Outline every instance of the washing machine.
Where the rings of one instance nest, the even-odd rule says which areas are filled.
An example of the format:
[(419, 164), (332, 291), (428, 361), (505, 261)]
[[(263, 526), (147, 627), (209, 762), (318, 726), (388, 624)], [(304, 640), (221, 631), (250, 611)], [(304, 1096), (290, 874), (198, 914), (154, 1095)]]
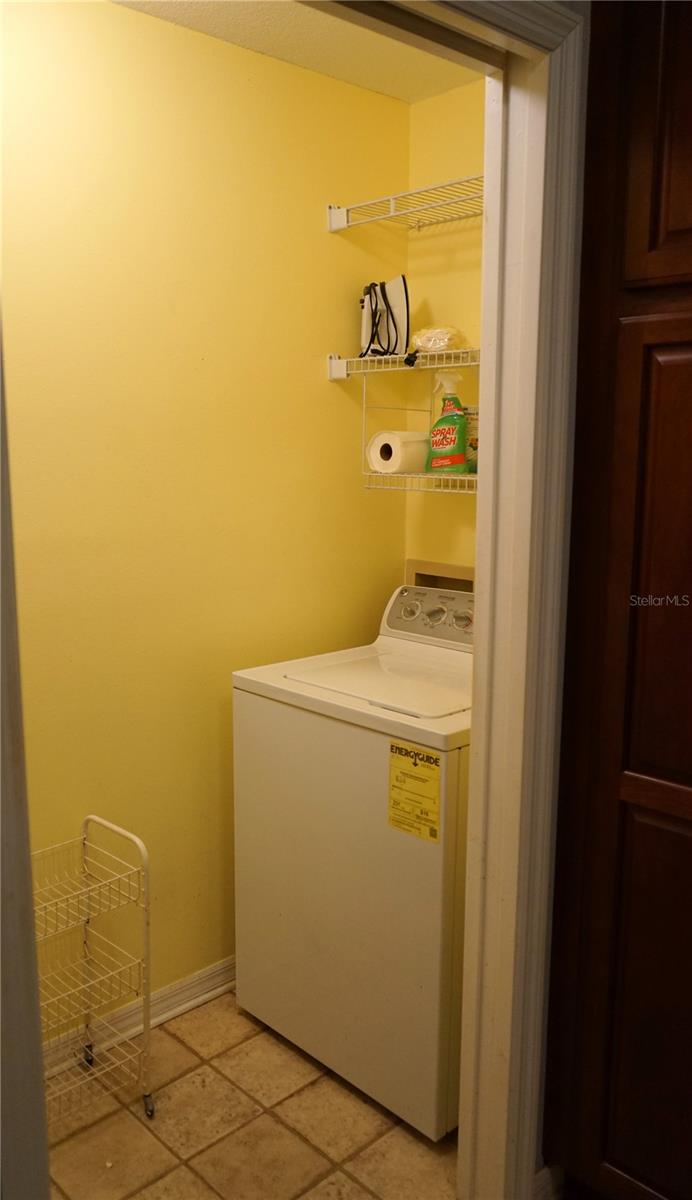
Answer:
[(457, 1125), (465, 863), (465, 833), (472, 684), (473, 596), (464, 592), (401, 586), (388, 603), (374, 644), (238, 672), (233, 675), (237, 1001), (242, 1007), (433, 1140)]

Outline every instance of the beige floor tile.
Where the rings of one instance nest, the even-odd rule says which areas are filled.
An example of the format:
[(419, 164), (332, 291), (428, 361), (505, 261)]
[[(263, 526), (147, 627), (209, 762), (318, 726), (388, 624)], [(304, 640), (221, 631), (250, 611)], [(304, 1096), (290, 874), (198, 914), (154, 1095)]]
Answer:
[(318, 1077), (324, 1068), (303, 1054), (267, 1031), (214, 1059), (214, 1066), (265, 1106), (270, 1107)]
[(193, 1050), (204, 1058), (210, 1058), (239, 1043), (256, 1033), (262, 1028), (261, 1024), (237, 1007), (234, 993), (227, 993), (170, 1021), (164, 1027), (187, 1044)]
[(119, 1106), (114, 1096), (102, 1092), (98, 1084), (94, 1083), (89, 1088), (89, 1092), (84, 1097), (84, 1104), (73, 1113), (58, 1121), (52, 1121), (48, 1128), (49, 1145), (54, 1145), (69, 1136), (88, 1127), (108, 1115), (117, 1111)]
[(132, 1197), (132, 1200), (218, 1200), (217, 1194), (185, 1166), (181, 1166), (158, 1181)]
[(73, 1200), (121, 1200), (137, 1189), (142, 1188), (176, 1165), (174, 1157), (127, 1111), (121, 1110), (115, 1115), (109, 1117), (58, 1146), (50, 1153), (50, 1174), (62, 1190)]
[(383, 1134), (392, 1127), (393, 1122), (379, 1107), (334, 1078), (321, 1078), (275, 1108), (278, 1114), (319, 1149), (333, 1159), (340, 1161)]
[[(155, 1132), (160, 1139), (183, 1159), (197, 1153), (213, 1141), (232, 1131), (259, 1114), (260, 1109), (231, 1083), (205, 1064), (197, 1070), (188, 1074), (160, 1089), (156, 1095)], [(143, 1121), (147, 1120), (142, 1107), (136, 1102), (130, 1110)]]
[[(161, 1028), (154, 1028), (151, 1032), (149, 1067), (149, 1089), (154, 1093), (168, 1083), (201, 1064), (200, 1058), (174, 1037)], [(131, 1103), (139, 1097), (139, 1089), (135, 1086), (119, 1093), (119, 1098), (125, 1103)], [(141, 1042), (141, 1037), (133, 1039), (138, 1046)]]
[(341, 1172), (337, 1171), (304, 1195), (300, 1200), (372, 1200), (372, 1194), (363, 1190), (360, 1186)]
[(456, 1173), (456, 1141), (446, 1139), (439, 1143), (433, 1143), (402, 1127), (397, 1127), (348, 1162), (348, 1171), (385, 1200), (454, 1200)]
[(329, 1162), (270, 1115), (265, 1114), (215, 1145), (196, 1158), (193, 1164), (195, 1168), (219, 1193), (225, 1200), (291, 1200), (328, 1170)]

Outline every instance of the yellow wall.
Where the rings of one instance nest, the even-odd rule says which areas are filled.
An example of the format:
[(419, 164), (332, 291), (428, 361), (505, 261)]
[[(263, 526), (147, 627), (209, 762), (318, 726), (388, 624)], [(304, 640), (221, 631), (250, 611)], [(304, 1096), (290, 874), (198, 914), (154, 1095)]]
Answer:
[[(431, 325), (457, 325), (465, 335), (465, 344), (474, 348), (480, 346), (481, 217), (458, 224), (438, 226), (409, 235), (408, 274), (412, 304), (412, 330)], [(410, 188), (483, 173), (484, 94), (485, 82), (480, 80), (410, 106)], [(475, 496), (409, 495), (407, 499), (407, 557), (463, 565), (475, 564)], [(477, 404), (478, 371), (465, 371), (460, 394), (469, 404)], [(427, 396), (435, 381), (429, 375), (411, 382), (421, 399)]]
[[(413, 107), (106, 3), (4, 4), (4, 333), (30, 807), (34, 844), (40, 846), (74, 835), (85, 812), (95, 811), (134, 829), (149, 843), (153, 867), (154, 986), (161, 986), (222, 958), (233, 950), (231, 670), (371, 640), (386, 598), (402, 577), (404, 554), (467, 561), (473, 501), (458, 497), (412, 498), (364, 491), (360, 474), (360, 396), (356, 388), (325, 382), (326, 350), (355, 351), (360, 333), (356, 299), (365, 280), (386, 279), (407, 267), (415, 294), (441, 297), (435, 319), (456, 320), (475, 341), (470, 285), (443, 302), (444, 254), (425, 262), (425, 244), (383, 225), (336, 238), (324, 234), (325, 203), (363, 199), (408, 187), (410, 123), (412, 185), (477, 170), (479, 108), (462, 121), (454, 156), (440, 131), (430, 140), (426, 116), (452, 103), (463, 113), (478, 84)], [(477, 271), (480, 232), (467, 239), (461, 265)], [(371, 128), (387, 129), (384, 139), (365, 136)]]
[[(93, 810), (133, 828), (149, 843), (153, 867), (154, 985), (160, 987), (232, 952), (231, 672), (234, 668), (371, 640), (387, 596), (402, 576), (405, 504), (400, 496), (379, 496), (376, 507), (360, 481), (360, 409), (325, 379), (325, 352), (354, 344), (360, 327), (355, 300), (364, 281), (399, 271), (401, 239), (372, 230), (351, 240), (325, 236), (325, 204), (407, 187), (408, 106), (110, 4), (4, 4), (4, 326), (29, 791), (34, 844), (44, 845), (76, 834), (82, 815)], [(377, 143), (362, 133), (373, 126), (388, 131)]]

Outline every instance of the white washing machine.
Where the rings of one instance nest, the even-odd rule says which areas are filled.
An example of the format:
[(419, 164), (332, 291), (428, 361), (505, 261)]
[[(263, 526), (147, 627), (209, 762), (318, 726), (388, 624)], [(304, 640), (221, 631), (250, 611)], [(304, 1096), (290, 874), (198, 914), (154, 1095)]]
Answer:
[(237, 997), (241, 1006), (432, 1139), (438, 1139), (457, 1124), (465, 856), (465, 833), (472, 676), (473, 598), (469, 593), (401, 586), (388, 603), (377, 640), (369, 646), (234, 673), (235, 830)]

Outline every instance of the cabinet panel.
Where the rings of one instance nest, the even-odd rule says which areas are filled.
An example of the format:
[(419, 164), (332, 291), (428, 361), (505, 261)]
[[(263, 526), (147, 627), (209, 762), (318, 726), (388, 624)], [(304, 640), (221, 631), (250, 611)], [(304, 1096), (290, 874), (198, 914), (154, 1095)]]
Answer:
[(687, 3), (643, 4), (627, 5), (626, 35), (628, 48), (627, 193), (625, 229), (625, 280), (629, 283), (689, 282), (692, 278), (692, 73), (689, 69), (690, 46), (692, 42), (692, 5)]
[(631, 355), (637, 357), (627, 372), (626, 385), (631, 392), (632, 406), (639, 404), (639, 414), (632, 411), (630, 419), (639, 421), (639, 474), (634, 521), (635, 556), (630, 597), (632, 631), (629, 670), (629, 748), (626, 765), (632, 771), (681, 783), (692, 783), (692, 712), (689, 702), (689, 673), (692, 662), (692, 478), (689, 450), (692, 427), (692, 315), (688, 322), (690, 341), (684, 341), (685, 322), (652, 319), (642, 325), (625, 327), (624, 336), (633, 342)]
[(687, 1197), (692, 1179), (692, 1108), (689, 1083), (692, 1078), (692, 1023), (688, 1001), (692, 990), (692, 825), (630, 808), (625, 821), (620, 930), (616, 990), (612, 1025), (614, 1032), (611, 1068), (612, 1088), (605, 1141), (605, 1162), (667, 1197)]

